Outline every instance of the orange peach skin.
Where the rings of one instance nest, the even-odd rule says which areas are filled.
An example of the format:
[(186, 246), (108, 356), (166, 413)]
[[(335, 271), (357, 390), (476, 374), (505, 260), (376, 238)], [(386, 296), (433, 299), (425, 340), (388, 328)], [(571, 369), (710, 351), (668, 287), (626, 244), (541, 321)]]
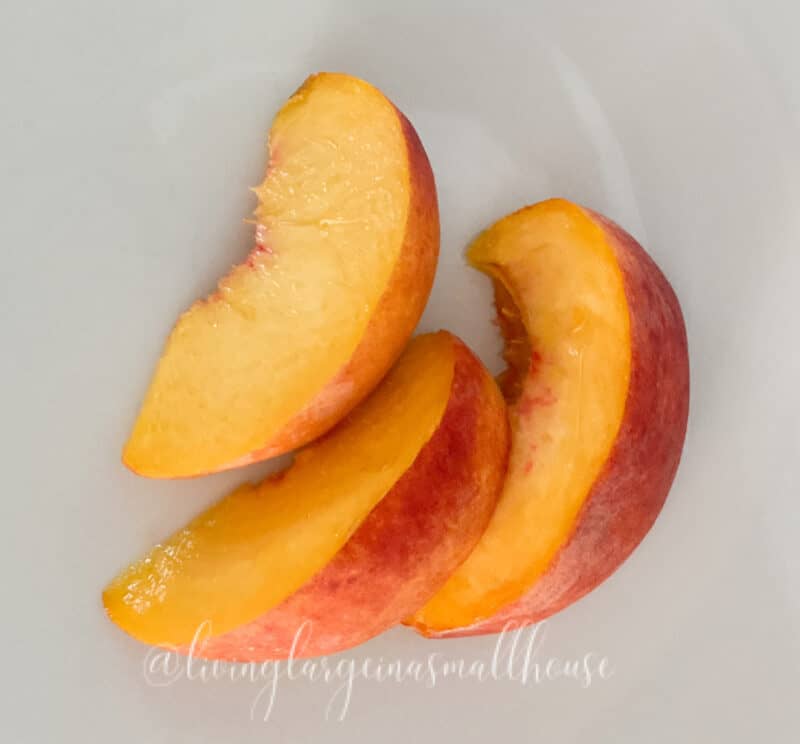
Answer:
[(589, 209), (583, 210), (601, 227), (614, 250), (622, 272), (630, 316), (631, 350), (631, 375), (621, 428), (604, 468), (580, 511), (572, 533), (544, 573), (525, 594), (492, 616), (467, 627), (441, 631), (416, 626), (418, 631), (430, 638), (457, 637), (499, 632), (506, 627), (517, 627), (539, 622), (575, 602), (605, 580), (621, 565), (646, 535), (661, 510), (677, 470), (686, 430), (689, 399), (689, 373), (687, 339), (680, 305), (669, 282), (643, 248), (618, 225)]
[(427, 156), (414, 127), (402, 113), (395, 108), (405, 136), (411, 181), (409, 211), (400, 260), (360, 342), (349, 361), (302, 410), (297, 413), (274, 439), (263, 448), (228, 464), (224, 469), (239, 467), (285, 453), (315, 439), (330, 429), (371, 392), (403, 350), (423, 311), (433, 283), (438, 258), (440, 230), (437, 195), (433, 173)]
[[(483, 366), (462, 342), (453, 337), (455, 360), (450, 397), (439, 427), (392, 490), (381, 500), (331, 562), (307, 584), (262, 617), (232, 631), (208, 639), (191, 650), (196, 657), (245, 662), (287, 658), (300, 628), (308, 623), (293, 654), (295, 658), (324, 655), (350, 648), (380, 633), (423, 605), (473, 549), (487, 524), (497, 500), (507, 464), (509, 433), (505, 404), (496, 385)], [(190, 646), (178, 650), (188, 654)]]

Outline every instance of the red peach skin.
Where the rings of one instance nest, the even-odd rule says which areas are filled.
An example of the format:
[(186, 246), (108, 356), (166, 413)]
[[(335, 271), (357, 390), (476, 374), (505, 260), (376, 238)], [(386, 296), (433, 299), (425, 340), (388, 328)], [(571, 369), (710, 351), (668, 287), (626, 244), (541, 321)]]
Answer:
[(680, 306), (672, 288), (656, 264), (635, 240), (611, 220), (587, 209), (586, 213), (602, 227), (615, 252), (622, 271), (631, 324), (631, 376), (622, 424), (609, 458), (578, 515), (572, 535), (556, 555), (543, 575), (521, 597), (490, 617), (466, 627), (441, 631), (417, 626), (418, 631), (431, 638), (458, 637), (499, 632), (508, 626), (517, 627), (539, 622), (578, 600), (610, 576), (641, 542), (661, 510), (676, 473), (685, 436), (689, 401), (689, 373), (687, 339)]
[(496, 502), (506, 466), (509, 443), (508, 425), (502, 396), (484, 368), (464, 344), (454, 338), (456, 360), (450, 397), (439, 427), (409, 469), (368, 516), (333, 560), (301, 589), (259, 619), (207, 641), (191, 650), (197, 656), (212, 659), (255, 662), (288, 658), (297, 635), (300, 642), (293, 652), (295, 658), (325, 655), (356, 646), (392, 626), (425, 603), (472, 550), (486, 526)]

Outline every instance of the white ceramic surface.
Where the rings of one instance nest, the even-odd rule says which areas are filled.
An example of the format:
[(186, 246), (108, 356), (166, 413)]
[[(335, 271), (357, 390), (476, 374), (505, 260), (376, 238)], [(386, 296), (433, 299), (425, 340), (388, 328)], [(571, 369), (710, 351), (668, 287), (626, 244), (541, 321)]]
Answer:
[[(480, 4), (321, 0), (317, 2), (68, 2), (29, 0), (4, 6), (0, 23), (0, 223), (2, 328), (3, 598), (2, 740), (10, 742), (409, 742), (796, 742), (800, 660), (800, 417), (797, 296), (800, 289), (800, 57), (795, 38), (800, 16), (795, 2), (606, 0)], [(605, 658), (613, 674), (584, 688), (576, 680), (445, 679), (398, 682), (356, 678), (343, 721), (341, 682), (310, 681), (298, 668), (281, 681), (267, 722), (265, 681), (144, 678), (145, 650), (104, 620), (99, 590), (120, 566), (238, 482), (265, 472), (266, 465), (189, 482), (148, 482), (125, 471), (118, 455), (165, 334), (176, 315), (247, 249), (252, 230), (241, 221), (255, 205), (248, 188), (261, 178), (268, 121), (283, 100), (312, 70), (346, 70), (379, 85), (413, 119), (431, 158), (439, 186), (443, 243), (438, 278), (421, 328), (447, 327), (462, 336), (494, 370), (500, 368), (487, 282), (462, 264), (462, 249), (475, 232), (509, 210), (551, 195), (564, 195), (610, 215), (633, 232), (660, 263), (683, 302), (691, 349), (693, 398), (686, 452), (671, 496), (653, 531), (623, 568), (598, 590), (549, 622), (531, 660)], [(446, 659), (491, 663), (496, 638), (427, 642), (400, 628), (344, 656), (348, 663), (380, 658), (440, 665)]]

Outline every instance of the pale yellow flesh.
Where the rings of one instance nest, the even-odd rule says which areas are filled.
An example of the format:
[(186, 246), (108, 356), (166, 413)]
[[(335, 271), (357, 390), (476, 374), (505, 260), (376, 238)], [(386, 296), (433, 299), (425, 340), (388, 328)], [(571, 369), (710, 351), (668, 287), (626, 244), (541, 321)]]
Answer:
[(523, 594), (547, 568), (554, 555), (570, 536), (578, 513), (608, 457), (622, 421), (630, 374), (630, 329), (622, 273), (603, 233), (580, 208), (556, 199), (511, 215), (480, 236), (469, 250), (470, 262), (502, 283), (513, 297), (536, 357), (530, 369), (522, 374), (522, 392), (511, 408), (512, 444), (509, 468), (501, 498), (487, 530), (475, 549), (435, 597), (410, 620), (432, 630), (464, 627), (488, 617)]
[(169, 339), (122, 459), (134, 470), (144, 475), (172, 477), (212, 472), (262, 448), (336, 375), (353, 354), (387, 285), (401, 251), (409, 206), (410, 191), (406, 144), (397, 112), (384, 96), (364, 82), (343, 75), (323, 74), (310, 79), (276, 116), (270, 135), (270, 167), (265, 182), (258, 188), (257, 237), (263, 247), (223, 279), (213, 297), (196, 304), (181, 317)]
[(448, 336), (436, 334), (414, 340), (381, 386), (331, 435), (300, 453), (288, 471), (257, 486), (244, 486), (217, 504), (119, 575), (104, 592), (104, 602), (111, 619), (134, 637), (157, 646), (189, 644), (202, 622), (211, 623), (205, 630), (216, 636), (259, 617), (297, 590), (330, 561), (371, 511), (407, 470), (438, 427), (449, 399), (454, 363), (453, 344)]

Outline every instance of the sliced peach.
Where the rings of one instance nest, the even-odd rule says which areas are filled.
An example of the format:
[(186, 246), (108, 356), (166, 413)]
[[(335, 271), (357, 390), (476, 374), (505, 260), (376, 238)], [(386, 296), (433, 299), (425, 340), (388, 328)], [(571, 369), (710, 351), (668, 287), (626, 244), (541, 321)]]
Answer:
[(209, 658), (255, 660), (286, 657), (303, 622), (310, 622), (298, 655), (329, 654), (361, 642), (391, 626), (424, 604), (475, 546), (495, 505), (507, 463), (509, 440), (505, 404), (494, 380), (467, 347), (447, 332), (417, 337), (378, 389), (327, 436), (300, 453), (292, 467), (257, 486), (242, 486), (119, 575), (106, 589), (103, 600), (111, 620), (140, 641), (185, 650), (203, 623), (204, 646), (193, 651)]
[(523, 624), (539, 621), (582, 596), (610, 575), (642, 540), (660, 511), (676, 471), (684, 440), (689, 398), (689, 378), (686, 335), (679, 304), (667, 280), (637, 242), (606, 218), (563, 200), (553, 200), (517, 211), (479, 236), (468, 252), (471, 263), (494, 279), (500, 327), (506, 339), (508, 370), (500, 380), (510, 405), (512, 444), (509, 468), (498, 507), (475, 550), (434, 597), (407, 621), (428, 636), (476, 634), (501, 630), (508, 621)]
[(379, 91), (361, 80), (340, 74), (320, 74), (309, 78), (278, 114), (270, 131), (268, 171), (258, 193), (256, 244), (248, 258), (220, 281), (218, 291), (183, 314), (168, 339), (122, 459), (136, 473), (153, 477), (183, 477), (218, 471), (284, 453), (310, 441), (329, 429), (370, 392), (397, 359), (421, 315), (431, 287), (438, 253), (438, 213), (434, 180), (425, 152), (411, 124)]

